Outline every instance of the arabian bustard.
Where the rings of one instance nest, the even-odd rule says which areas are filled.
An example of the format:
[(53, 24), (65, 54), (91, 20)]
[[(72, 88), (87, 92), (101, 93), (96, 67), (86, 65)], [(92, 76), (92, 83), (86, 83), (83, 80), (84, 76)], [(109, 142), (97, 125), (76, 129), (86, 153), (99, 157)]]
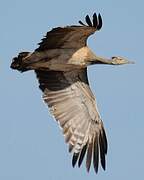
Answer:
[(48, 105), (51, 111), (62, 128), (66, 143), (69, 143), (69, 152), (73, 152), (72, 165), (75, 166), (78, 161), (78, 167), (80, 167), (86, 153), (86, 166), (88, 172), (91, 165), (91, 161), (93, 161), (94, 170), (97, 174), (98, 170), (99, 162), (101, 162), (101, 166), (105, 171), (106, 165), (105, 160), (105, 156), (107, 153), (107, 139), (103, 124), (97, 108), (95, 98), (90, 89), (87, 74), (87, 66), (94, 64), (105, 64), (116, 65), (133, 63), (121, 57), (113, 57), (109, 59), (96, 56), (89, 48), (87, 45), (87, 38), (92, 34), (101, 29), (102, 25), (102, 19), (100, 13), (98, 16), (94, 12), (92, 22), (87, 14), (85, 18), (87, 25), (80, 21), (79, 20), (80, 26), (75, 26), (57, 27), (48, 32), (39, 44), (39, 47), (33, 52), (21, 52), (17, 57), (13, 58), (11, 66), (12, 69), (16, 69), (22, 72), (29, 70), (34, 70), (40, 83), (39, 87), (43, 92), (43, 99)]

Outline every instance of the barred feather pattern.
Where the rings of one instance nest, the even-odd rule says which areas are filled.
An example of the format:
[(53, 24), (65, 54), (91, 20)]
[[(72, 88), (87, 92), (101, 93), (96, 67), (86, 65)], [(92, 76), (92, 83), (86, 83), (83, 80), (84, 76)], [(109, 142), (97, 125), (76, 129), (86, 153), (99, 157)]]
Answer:
[(104, 170), (105, 168), (105, 156), (107, 152), (107, 141), (105, 132), (102, 121), (99, 114), (95, 103), (95, 99), (90, 89), (88, 82), (87, 76), (87, 72), (86, 68), (81, 70), (78, 70), (66, 72), (56, 71), (44, 71), (36, 70), (37, 78), (39, 79), (40, 87), (44, 94), (43, 96), (44, 100), (48, 105), (52, 114), (53, 114), (55, 118), (59, 123), (62, 128), (66, 143), (70, 144), (69, 145), (69, 152), (73, 152), (73, 156), (72, 163), (73, 167), (78, 163), (79, 168), (82, 163), (85, 156), (86, 156), (86, 167), (88, 172), (90, 169), (92, 159), (93, 161), (93, 165), (96, 173), (98, 172), (99, 160)]

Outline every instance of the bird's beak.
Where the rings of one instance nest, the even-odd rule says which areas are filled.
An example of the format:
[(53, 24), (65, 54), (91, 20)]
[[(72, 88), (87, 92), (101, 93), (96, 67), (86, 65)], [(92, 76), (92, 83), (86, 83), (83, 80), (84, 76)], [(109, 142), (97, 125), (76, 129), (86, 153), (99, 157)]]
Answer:
[(135, 62), (133, 61), (128, 61), (127, 59), (127, 64), (135, 64)]
[(122, 64), (135, 64), (135, 62), (134, 61), (130, 61), (125, 58), (121, 58), (124, 60)]

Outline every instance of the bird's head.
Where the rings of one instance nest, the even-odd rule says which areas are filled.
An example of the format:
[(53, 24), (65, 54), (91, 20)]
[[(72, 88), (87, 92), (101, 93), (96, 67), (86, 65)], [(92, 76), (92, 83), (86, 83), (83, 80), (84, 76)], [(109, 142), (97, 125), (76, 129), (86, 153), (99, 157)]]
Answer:
[(118, 56), (113, 56), (112, 59), (112, 61), (111, 61), (113, 65), (117, 65), (128, 64), (134, 64), (134, 62), (132, 61), (130, 61), (125, 58)]

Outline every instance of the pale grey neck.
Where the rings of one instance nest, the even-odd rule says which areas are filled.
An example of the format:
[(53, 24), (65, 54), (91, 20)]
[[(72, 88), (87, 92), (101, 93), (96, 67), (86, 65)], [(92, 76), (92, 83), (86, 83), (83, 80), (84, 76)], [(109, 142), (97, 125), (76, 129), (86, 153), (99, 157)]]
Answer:
[(99, 56), (95, 56), (93, 60), (91, 60), (91, 63), (94, 64), (114, 64), (112, 62), (114, 61), (111, 59), (104, 58)]

